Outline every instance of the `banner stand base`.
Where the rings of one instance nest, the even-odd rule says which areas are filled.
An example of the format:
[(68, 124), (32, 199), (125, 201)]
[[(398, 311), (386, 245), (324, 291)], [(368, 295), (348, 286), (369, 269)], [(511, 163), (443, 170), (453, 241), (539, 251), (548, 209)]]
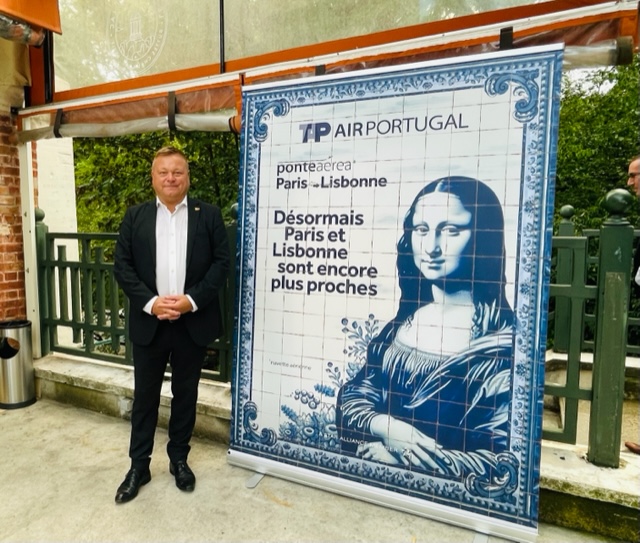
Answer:
[[(416, 515), (475, 531), (481, 534), (492, 535), (518, 542), (535, 542), (537, 538), (537, 529), (514, 526), (513, 524), (464, 511), (457, 512), (447, 507), (408, 496), (400, 495), (383, 489), (379, 489), (355, 482), (344, 480), (318, 472), (285, 464), (235, 450), (229, 448), (227, 458), (230, 465), (251, 470), (257, 472), (247, 481), (247, 488), (254, 488), (266, 474), (322, 490), (333, 492), (344, 496), (359, 499), (377, 505), (388, 507), (399, 511)], [(255, 483), (252, 487), (248, 486), (255, 479)]]

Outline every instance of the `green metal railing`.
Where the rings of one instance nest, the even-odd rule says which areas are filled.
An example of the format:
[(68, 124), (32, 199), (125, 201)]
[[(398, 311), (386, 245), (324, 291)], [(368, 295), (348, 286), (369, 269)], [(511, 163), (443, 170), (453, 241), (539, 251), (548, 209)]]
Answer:
[(558, 430), (543, 430), (543, 438), (575, 444), (577, 435), (578, 400), (591, 400), (591, 390), (585, 390), (580, 387), (580, 375), (586, 301), (597, 299), (597, 287), (586, 283), (587, 238), (583, 237), (575, 237), (555, 236), (553, 240), (553, 246), (556, 253), (556, 279), (550, 286), (551, 303), (555, 301), (555, 310), (548, 315), (554, 323), (554, 351), (568, 354), (564, 369), (565, 373), (565, 381), (564, 385), (545, 382), (545, 393), (557, 399), (564, 398), (563, 428)]
[[(44, 221), (44, 212), (36, 209), (36, 242), (39, 270), (38, 278), (40, 298), (41, 332), (41, 347), (43, 355), (53, 351), (113, 362), (132, 364), (131, 348), (126, 325), (129, 308), (128, 300), (118, 285), (113, 272), (113, 255), (118, 234), (50, 233)], [(233, 318), (235, 287), (235, 274), (230, 272), (227, 286), (220, 292), (220, 301), (224, 324), (224, 335), (208, 347), (203, 372), (203, 377), (226, 382), (231, 378), (233, 335)], [(235, 269), (236, 222), (226, 227), (231, 250), (231, 269)]]
[[(584, 249), (576, 259), (578, 265), (583, 272), (582, 280), (587, 287), (597, 288), (597, 274), (600, 255), (599, 251), (600, 243), (600, 229), (584, 229), (578, 236), (572, 219), (575, 213), (573, 206), (564, 206), (560, 211), (561, 218), (557, 234), (553, 239), (553, 244), (555, 256), (553, 268), (556, 273), (556, 283), (563, 284), (570, 283), (574, 284), (581, 279), (576, 278), (571, 282), (571, 274), (578, 270), (573, 270), (574, 260), (565, 244), (565, 239), (580, 240), (584, 245)], [(555, 313), (559, 317), (555, 319), (553, 351), (561, 353), (568, 353), (569, 333), (570, 323), (574, 323), (568, 314), (568, 300), (563, 298), (556, 298)], [(593, 353), (595, 348), (594, 343), (596, 320), (596, 295), (586, 297), (582, 315), (580, 342), (580, 351)], [(640, 357), (640, 313), (637, 309), (633, 312), (633, 304), (631, 304), (627, 322), (626, 353), (636, 357)], [(640, 235), (640, 230), (633, 230), (633, 247), (637, 246)], [(631, 283), (635, 277), (631, 276)]]
[[(542, 430), (544, 439), (576, 444), (579, 401), (589, 401), (591, 406), (588, 459), (595, 464), (616, 468), (619, 463), (620, 441), (626, 352), (640, 353), (638, 345), (627, 345), (628, 329), (639, 324), (640, 319), (629, 318), (629, 291), (634, 231), (622, 214), (634, 199), (627, 191), (619, 189), (609, 193), (604, 202), (610, 216), (599, 230), (590, 230), (577, 236), (572, 222), (573, 210), (569, 207), (563, 208), (558, 233), (553, 239), (552, 272), (549, 319), (550, 353), (563, 354), (564, 383), (544, 382), (545, 401), (552, 397), (560, 412), (561, 428)], [(42, 346), (43, 354), (54, 351), (131, 364), (131, 351), (126, 331), (128, 305), (114, 278), (111, 258), (117, 234), (48, 234), (41, 211), (35, 215), (40, 274)], [(220, 297), (225, 323), (225, 335), (210, 346), (204, 376), (228, 382), (231, 376), (234, 319), (235, 273), (230, 273), (228, 285)], [(593, 363), (587, 364), (591, 379), (589, 385), (579, 382), (585, 367), (584, 352), (593, 353)], [(227, 227), (233, 259), (231, 270), (235, 269), (236, 223)], [(58, 331), (63, 328), (71, 330), (71, 345), (61, 342)]]
[[(573, 209), (566, 205), (561, 211), (562, 219), (558, 229), (558, 235), (553, 238), (553, 274), (550, 290), (550, 320), (553, 324), (552, 353), (566, 353), (563, 369), (565, 380), (562, 384), (545, 381), (544, 395), (560, 400), (562, 427), (556, 430), (544, 429), (542, 438), (576, 444), (578, 417), (578, 401), (585, 400), (590, 402), (588, 458), (594, 464), (617, 468), (619, 464), (626, 352), (638, 352), (637, 345), (628, 345), (629, 329), (637, 324), (637, 319), (629, 319), (631, 272), (634, 232), (624, 215), (634, 198), (624, 189), (616, 189), (607, 194), (604, 205), (609, 215), (599, 230), (589, 230), (578, 236), (571, 221)], [(581, 383), (581, 372), (586, 369), (590, 370), (591, 384)], [(588, 363), (582, 359), (585, 352), (592, 352), (592, 362)]]

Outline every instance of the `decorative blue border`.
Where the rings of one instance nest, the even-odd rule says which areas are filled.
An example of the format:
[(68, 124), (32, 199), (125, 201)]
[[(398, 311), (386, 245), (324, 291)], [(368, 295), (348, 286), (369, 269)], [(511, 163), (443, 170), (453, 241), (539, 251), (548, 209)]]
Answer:
[[(233, 403), (231, 427), (231, 449), (417, 497), (525, 526), (537, 527), (544, 357), (547, 323), (554, 183), (562, 51), (546, 50), (467, 60), (456, 64), (410, 66), (390, 72), (361, 72), (344, 77), (296, 81), (290, 84), (243, 90), (242, 168), (239, 207), (239, 285), (235, 365), (232, 383)], [(258, 427), (255, 422), (259, 407), (251, 398), (253, 313), (255, 302), (255, 263), (258, 216), (258, 181), (262, 144), (268, 137), (270, 117), (286, 116), (297, 106), (350, 102), (359, 99), (418, 94), (481, 87), (488, 96), (510, 93), (514, 100), (513, 118), (524, 125), (516, 289), (516, 320), (510, 450), (500, 457), (500, 476), (491, 482), (475, 476), (462, 483), (339, 454), (331, 444), (319, 448), (279, 438), (276, 429)], [(309, 428), (331, 423), (320, 412)]]

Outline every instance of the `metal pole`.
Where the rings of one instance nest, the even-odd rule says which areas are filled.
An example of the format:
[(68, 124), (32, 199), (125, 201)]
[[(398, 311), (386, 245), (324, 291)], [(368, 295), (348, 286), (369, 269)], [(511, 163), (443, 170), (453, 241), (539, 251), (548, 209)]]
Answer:
[(225, 35), (224, 4), (224, 0), (219, 0), (219, 54), (220, 72), (221, 74), (225, 73), (226, 69), (225, 64)]

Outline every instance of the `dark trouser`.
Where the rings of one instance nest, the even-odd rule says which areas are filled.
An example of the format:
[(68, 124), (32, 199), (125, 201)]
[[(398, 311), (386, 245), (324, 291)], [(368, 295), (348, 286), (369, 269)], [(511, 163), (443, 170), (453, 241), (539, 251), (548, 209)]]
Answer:
[(167, 450), (170, 461), (175, 462), (187, 459), (190, 449), (189, 444), (195, 423), (199, 381), (206, 348), (195, 344), (190, 337), (184, 324), (179, 319), (173, 323), (162, 321), (150, 346), (133, 345), (134, 375), (135, 380), (133, 408), (131, 418), (131, 436), (129, 453), (132, 467), (145, 468), (149, 466), (154, 444), (154, 439), (158, 418), (161, 390), (167, 363), (171, 365), (172, 371), (171, 384), (172, 398), (168, 433), (169, 439)]

